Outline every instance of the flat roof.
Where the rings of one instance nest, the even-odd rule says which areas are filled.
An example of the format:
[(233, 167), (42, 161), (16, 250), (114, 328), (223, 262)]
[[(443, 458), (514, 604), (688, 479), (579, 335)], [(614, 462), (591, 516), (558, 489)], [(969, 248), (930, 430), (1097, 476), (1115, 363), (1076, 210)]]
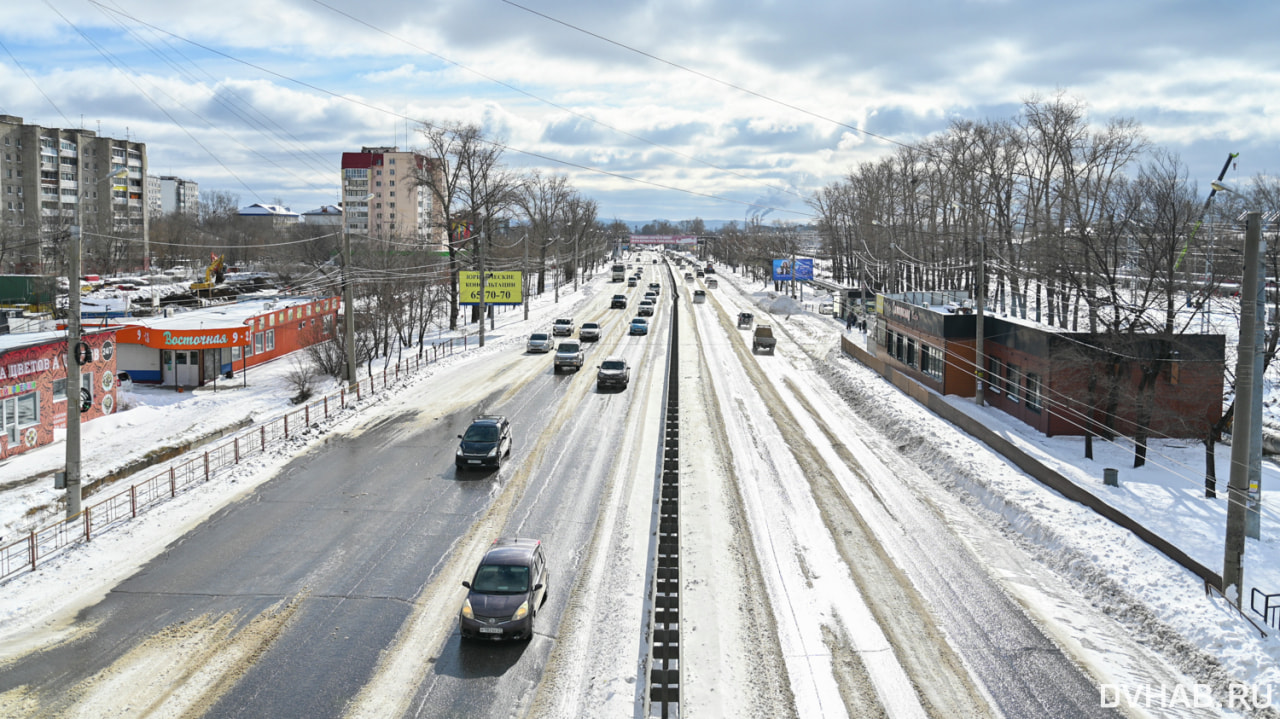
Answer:
[(305, 297), (289, 297), (275, 296), (270, 299), (243, 300), (232, 304), (210, 306), (177, 313), (169, 317), (161, 316), (139, 317), (127, 318), (127, 325), (161, 330), (192, 329), (229, 329), (243, 327), (251, 318), (296, 306), (310, 304), (325, 298), (309, 296)]

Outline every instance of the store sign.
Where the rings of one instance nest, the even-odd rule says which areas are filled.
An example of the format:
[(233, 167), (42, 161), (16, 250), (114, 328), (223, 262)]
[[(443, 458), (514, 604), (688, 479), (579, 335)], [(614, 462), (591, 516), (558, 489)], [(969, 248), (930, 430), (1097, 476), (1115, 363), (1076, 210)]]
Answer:
[(250, 340), (250, 331), (248, 327), (232, 329), (223, 328), (211, 330), (158, 330), (134, 326), (120, 331), (120, 337), (128, 337), (131, 342), (158, 349), (211, 349), (246, 345)]
[[(494, 271), (485, 273), (486, 278), (484, 284), (485, 304), (519, 305), (523, 302), (522, 287), (522, 273), (518, 271)], [(480, 273), (476, 271), (459, 271), (459, 305), (476, 305), (480, 303)]]

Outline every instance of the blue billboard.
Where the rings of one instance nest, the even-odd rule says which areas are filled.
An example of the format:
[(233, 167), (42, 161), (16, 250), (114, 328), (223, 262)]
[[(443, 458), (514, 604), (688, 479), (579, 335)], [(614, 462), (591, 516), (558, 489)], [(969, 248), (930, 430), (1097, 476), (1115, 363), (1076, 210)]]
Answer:
[(772, 280), (776, 281), (807, 280), (813, 280), (813, 259), (774, 259), (773, 264)]

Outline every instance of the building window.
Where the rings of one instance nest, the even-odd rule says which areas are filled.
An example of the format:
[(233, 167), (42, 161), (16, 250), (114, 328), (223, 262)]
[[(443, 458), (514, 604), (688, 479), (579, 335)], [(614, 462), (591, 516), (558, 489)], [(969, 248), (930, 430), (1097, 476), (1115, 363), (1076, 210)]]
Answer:
[(1025, 404), (1028, 410), (1038, 413), (1041, 413), (1041, 381), (1037, 373), (1027, 373), (1025, 383)]
[(334, 319), (332, 315), (326, 315), (323, 319), (323, 332), (326, 336), (332, 334), (334, 322)]
[(274, 330), (268, 330), (265, 334), (266, 351), (271, 351), (275, 349), (274, 340)]
[(1002, 364), (999, 358), (987, 356), (987, 371), (986, 380), (987, 388), (991, 391), (998, 394), (1002, 392), (1001, 383), (1002, 371)]
[(1020, 399), (1018, 390), (1021, 383), (1020, 373), (1018, 366), (1010, 364), (1006, 364), (1005, 368), (1006, 372), (1004, 385), (1007, 398), (1014, 403), (1018, 403)]
[(944, 372), (944, 364), (941, 350), (930, 345), (922, 343), (920, 348), (921, 356), (921, 370), (928, 376), (938, 381), (942, 381)]
[(265, 351), (264, 346), (264, 338), (265, 332), (261, 333), (256, 333), (254, 336), (254, 346), (253, 344), (254, 354), (259, 354)]
[(233, 361), (241, 359), (241, 349), (239, 345), (231, 347), (231, 360)]

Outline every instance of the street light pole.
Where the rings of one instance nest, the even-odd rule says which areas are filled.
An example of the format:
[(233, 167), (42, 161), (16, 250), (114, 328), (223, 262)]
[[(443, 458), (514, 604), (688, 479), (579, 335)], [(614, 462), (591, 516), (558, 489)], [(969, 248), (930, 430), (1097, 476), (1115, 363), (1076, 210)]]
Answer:
[[(350, 242), (350, 226), (347, 209), (352, 199), (348, 198), (343, 203), (343, 267), (342, 280), (344, 319), (344, 336), (346, 373), (344, 377), (349, 389), (354, 387), (357, 381), (353, 296), (353, 283), (350, 274), (352, 260)], [(366, 203), (375, 195), (371, 193), (360, 198), (359, 202)]]
[(1262, 331), (1258, 315), (1258, 303), (1255, 299), (1262, 290), (1259, 276), (1262, 272), (1261, 259), (1261, 212), (1249, 212), (1247, 218), (1241, 300), (1241, 319), (1239, 335), (1236, 378), (1237, 397), (1232, 432), (1230, 475), (1227, 497), (1227, 520), (1224, 549), (1223, 594), (1239, 608), (1242, 601), (1247, 508), (1254, 422), (1260, 420), (1261, 397), (1256, 392), (1255, 372), (1258, 344)]
[[(72, 234), (72, 244), (68, 265), (68, 299), (67, 352), (65, 360), (66, 382), (66, 438), (65, 461), (66, 515), (69, 521), (80, 513), (82, 496), (81, 477), (81, 379), (79, 347), (82, 341), (80, 298), (81, 254), (82, 250), (84, 213), (83, 206), (86, 194), (83, 188), (77, 188), (76, 225)], [(127, 175), (127, 169), (122, 168), (108, 175), (104, 180), (120, 179)]]
[(979, 248), (979, 255), (976, 276), (976, 286), (975, 308), (976, 312), (975, 329), (975, 403), (980, 406), (985, 405), (984, 374), (985, 363), (984, 350), (985, 275), (985, 235), (980, 235), (978, 240)]

